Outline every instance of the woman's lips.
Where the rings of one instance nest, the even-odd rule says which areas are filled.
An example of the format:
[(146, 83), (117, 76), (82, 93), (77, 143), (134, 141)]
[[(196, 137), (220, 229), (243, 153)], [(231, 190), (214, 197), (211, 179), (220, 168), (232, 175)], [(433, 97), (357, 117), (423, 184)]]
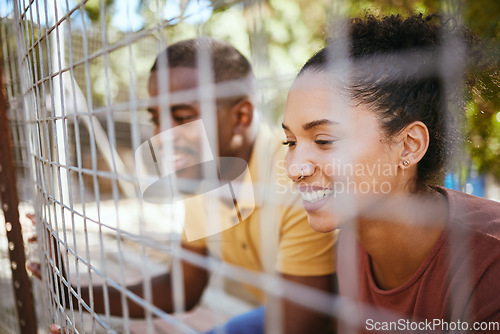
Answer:
[(321, 189), (319, 190), (313, 190), (305, 192), (301, 192), (302, 199), (305, 201), (313, 203), (331, 195), (332, 191), (333, 190), (327, 189)]
[(301, 196), (303, 200), (303, 204), (306, 211), (315, 211), (321, 208), (328, 200), (333, 194), (333, 190), (328, 188), (319, 187), (315, 186), (299, 185), (298, 188), (300, 192)]

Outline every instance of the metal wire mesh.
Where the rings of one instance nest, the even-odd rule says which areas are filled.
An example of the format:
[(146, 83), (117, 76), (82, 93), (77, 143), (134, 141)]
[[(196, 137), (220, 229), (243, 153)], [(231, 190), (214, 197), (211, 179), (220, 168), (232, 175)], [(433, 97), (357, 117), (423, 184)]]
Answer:
[[(109, 17), (104, 5), (100, 6), (100, 22), (91, 22), (82, 8), (86, 1), (75, 4), (61, 1), (18, 1), (5, 4), (4, 10), (8, 15), (4, 20), (2, 36), (7, 73), (7, 82), (16, 159), (22, 186), (27, 189), (25, 199), (32, 203), (38, 222), (38, 255), (44, 274), (40, 298), (50, 301), (50, 307), (43, 308), (40, 318), (44, 323), (54, 322), (66, 324), (67, 328), (82, 332), (117, 331), (121, 332), (170, 331), (174, 327), (193, 333), (193, 328), (152, 306), (149, 277), (166, 270), (173, 251), (179, 254), (173, 259), (173, 266), (179, 266), (178, 258), (194, 256), (179, 250), (179, 208), (174, 205), (154, 206), (140, 201), (132, 154), (152, 133), (145, 107), (148, 103), (145, 92), (147, 73), (156, 53), (164, 47), (172, 34), (167, 31), (176, 26), (158, 17), (153, 18), (158, 23), (140, 31), (119, 31), (108, 26), (106, 21)], [(94, 284), (103, 286), (105, 296), (107, 287), (113, 287), (120, 291), (123, 303), (126, 297), (135, 300), (146, 308), (145, 321), (131, 321), (124, 302), (124, 317), (112, 318), (107, 299), (104, 314), (94, 313), (92, 296), (88, 305), (80, 297), (80, 285), (88, 285), (91, 291)], [(140, 280), (144, 282), (145, 298), (141, 299), (126, 290), (125, 286)], [(221, 319), (227, 319), (230, 305), (240, 312), (250, 307), (244, 303), (229, 300)], [(217, 273), (220, 263), (197, 257), (193, 260)], [(182, 282), (182, 272), (176, 269), (177, 277), (172, 284), (176, 292)], [(68, 293), (77, 296), (78, 305), (64, 298)], [(175, 296), (177, 310), (183, 308), (182, 296)], [(170, 224), (156, 224), (157, 216), (166, 217)], [(56, 262), (61, 261), (68, 270), (66, 276)], [(30, 196), (32, 183), (28, 179), (35, 182), (35, 197)], [(7, 36), (15, 36), (20, 42), (8, 41)], [(221, 286), (213, 283), (216, 297)], [(206, 322), (213, 324), (219, 320), (209, 318)], [(162, 328), (162, 323), (171, 323), (170, 327)], [(150, 3), (161, 8), (165, 3)], [(74, 291), (67, 289), (71, 281)], [(194, 25), (194, 31), (203, 27)], [(121, 70), (126, 63), (127, 71)]]
[[(113, 28), (108, 22), (113, 16), (105, 1), (99, 1), (97, 21), (90, 18), (84, 8), (91, 1), (19, 0), (2, 4), (1, 39), (6, 89), (21, 196), (29, 204), (25, 211), (35, 211), (38, 242), (28, 248), (28, 256), (42, 264), (43, 281), (35, 281), (39, 327), (44, 331), (50, 323), (58, 323), (75, 332), (168, 333), (176, 331), (190, 333), (205, 330), (255, 306), (249, 299), (228, 294), (226, 278), (251, 286), (265, 293), (285, 297), (296, 303), (328, 315), (351, 316), (349, 303), (341, 304), (338, 298), (282, 279), (274, 273), (250, 271), (180, 248), (183, 219), (183, 204), (151, 204), (142, 200), (140, 183), (136, 173), (135, 152), (154, 135), (146, 110), (153, 100), (146, 92), (149, 70), (157, 54), (173, 42), (186, 37), (203, 36), (227, 37), (224, 31), (216, 31), (217, 23), (207, 24), (196, 16), (209, 9), (225, 20), (224, 13), (228, 11), (246, 21), (237, 23), (245, 28), (239, 33), (254, 44), (242, 46), (251, 56), (257, 79), (258, 95), (256, 103), (262, 110), (264, 121), (274, 124), (280, 117), (285, 92), (296, 74), (291, 67), (276, 71), (276, 61), (268, 58), (265, 30), (267, 12), (263, 1), (198, 1), (194, 13), (186, 9), (177, 16), (163, 17), (168, 1), (145, 1), (151, 9), (151, 23), (138, 30), (131, 26), (133, 8), (128, 4), (119, 4), (128, 8), (121, 29)], [(190, 316), (182, 313), (185, 303), (181, 260), (203, 268), (214, 275), (202, 303), (203, 309)], [(165, 312), (154, 305), (153, 277), (171, 269), (174, 315)], [(8, 305), (14, 303), (4, 282), (9, 283), (8, 264), (1, 252), (0, 290), (7, 311), (0, 324), (0, 330), (9, 333), (17, 331), (16, 317)], [(217, 156), (217, 121), (213, 115), (214, 103), (205, 103), (200, 108), (210, 145)], [(200, 95), (213, 102), (216, 92), (211, 86), (209, 56), (200, 58), (200, 82), (207, 81)], [(329, 8), (328, 19), (340, 22), (345, 14), (346, 3), (338, 0)], [(117, 290), (121, 298), (122, 316), (113, 316), (108, 295), (110, 289)], [(126, 300), (132, 300), (145, 310), (142, 320), (133, 319)], [(268, 319), (273, 333), (282, 332), (278, 306)], [(96, 313), (92, 290), (102, 288), (104, 296), (102, 313)], [(140, 282), (144, 295), (140, 297), (126, 287)], [(263, 254), (273, 254), (271, 242), (261, 244)], [(82, 287), (89, 287), (90, 295), (87, 303), (82, 296)], [(461, 84), (461, 78), (450, 77), (449, 85)], [(168, 117), (161, 116), (163, 128), (170, 128)], [(218, 211), (214, 209), (207, 220), (217, 220)], [(273, 240), (263, 234), (263, 240)], [(0, 245), (0, 252), (8, 246)], [(341, 29), (332, 32), (343, 34)]]

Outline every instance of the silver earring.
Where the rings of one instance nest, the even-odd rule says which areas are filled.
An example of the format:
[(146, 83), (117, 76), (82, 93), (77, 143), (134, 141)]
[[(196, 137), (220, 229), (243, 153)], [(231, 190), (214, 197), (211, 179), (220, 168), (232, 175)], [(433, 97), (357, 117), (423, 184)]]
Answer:
[(301, 169), (301, 176), (299, 176), (298, 181), (303, 180), (305, 178), (303, 169)]
[(404, 166), (409, 166), (410, 164), (411, 163), (407, 160), (403, 161), (403, 163)]

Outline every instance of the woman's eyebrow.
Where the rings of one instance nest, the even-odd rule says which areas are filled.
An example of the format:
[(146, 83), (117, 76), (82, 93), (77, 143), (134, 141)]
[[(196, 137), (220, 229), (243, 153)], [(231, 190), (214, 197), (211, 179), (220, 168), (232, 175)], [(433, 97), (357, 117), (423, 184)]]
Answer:
[[(319, 120), (315, 120), (305, 124), (302, 126), (304, 130), (309, 130), (315, 127), (322, 125), (336, 125), (339, 123), (337, 122), (326, 119), (321, 119)], [(285, 130), (289, 130), (288, 126), (283, 123), (282, 124), (282, 128)]]
[(309, 130), (315, 127), (322, 125), (335, 125), (339, 123), (326, 119), (321, 119), (319, 120), (315, 120), (305, 124), (302, 126), (304, 130)]

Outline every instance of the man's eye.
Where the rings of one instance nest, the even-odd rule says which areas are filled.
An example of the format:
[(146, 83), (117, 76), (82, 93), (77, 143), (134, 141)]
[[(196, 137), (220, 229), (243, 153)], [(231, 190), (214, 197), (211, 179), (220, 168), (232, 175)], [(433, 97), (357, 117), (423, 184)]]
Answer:
[(150, 119), (150, 120), (154, 125), (159, 126), (159, 122), (158, 117), (157, 117), (153, 115), (152, 115)]
[(294, 141), (290, 141), (286, 140), (288, 141), (283, 141), (283, 143), (282, 144), (287, 146), (290, 147), (291, 147), (296, 145), (296, 142)]
[(175, 121), (180, 123), (185, 122), (191, 121), (197, 119), (197, 116), (195, 115), (187, 115), (183, 116), (175, 116), (173, 117)]

